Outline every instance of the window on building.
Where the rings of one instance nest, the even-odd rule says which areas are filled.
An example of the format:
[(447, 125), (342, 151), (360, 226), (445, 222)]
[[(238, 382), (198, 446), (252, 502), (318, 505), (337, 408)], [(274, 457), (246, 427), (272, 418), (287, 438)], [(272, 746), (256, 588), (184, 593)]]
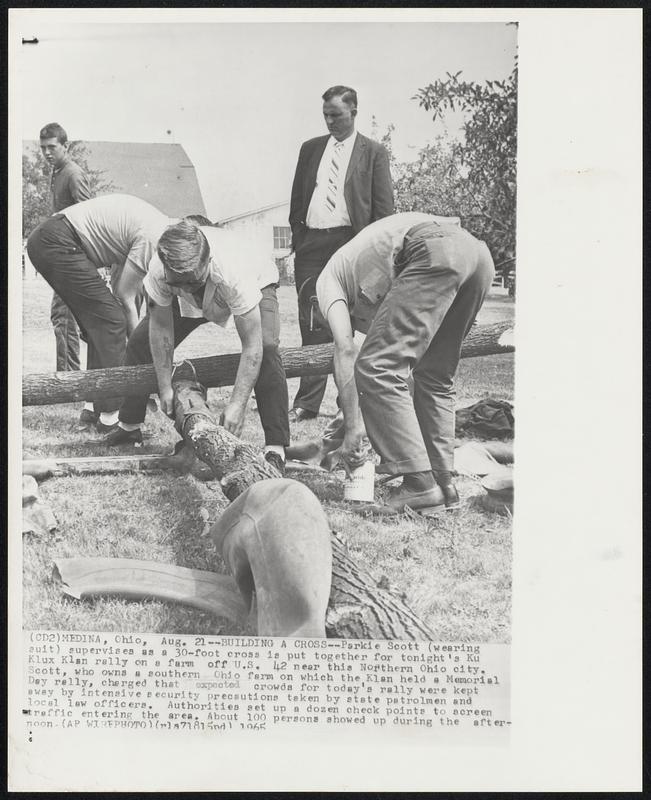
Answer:
[(274, 249), (287, 249), (291, 247), (291, 227), (275, 226), (273, 228)]

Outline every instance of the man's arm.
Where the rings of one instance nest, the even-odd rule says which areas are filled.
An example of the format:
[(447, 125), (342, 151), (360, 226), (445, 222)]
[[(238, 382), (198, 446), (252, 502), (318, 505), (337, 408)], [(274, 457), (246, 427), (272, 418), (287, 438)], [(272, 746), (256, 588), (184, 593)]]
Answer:
[(143, 275), (128, 259), (122, 270), (117, 283), (112, 286), (114, 295), (122, 305), (125, 313), (127, 324), (127, 336), (130, 336), (139, 321), (137, 299), (142, 289)]
[(172, 374), (174, 347), (173, 313), (172, 306), (159, 306), (153, 300), (149, 300), (150, 322), (149, 330), (150, 346), (159, 389), (159, 397), (162, 411), (170, 417), (173, 413), (173, 403)]
[(354, 367), (357, 356), (357, 348), (354, 341), (348, 306), (344, 300), (335, 300), (328, 310), (327, 320), (334, 339), (334, 375), (344, 416), (344, 440), (341, 450), (344, 461), (355, 461), (355, 453), (359, 454), (365, 431), (359, 405), (354, 375)]
[(92, 194), (87, 176), (81, 169), (75, 170), (70, 176), (68, 184), (68, 188), (75, 204), (92, 198)]
[(292, 246), (295, 251), (303, 232), (303, 227), (302, 212), (303, 202), (302, 181), (304, 166), (304, 155), (305, 143), (301, 147), (293, 181), (290, 200), (289, 221), (292, 232)]
[(388, 153), (384, 147), (378, 145), (373, 164), (372, 193), (372, 200), (371, 221), (374, 222), (380, 219), (393, 214), (394, 210), (393, 181), (391, 177)]
[(262, 332), (259, 306), (257, 305), (245, 314), (234, 317), (235, 325), (242, 344), (242, 351), (234, 385), (229, 403), (223, 411), (220, 421), (224, 428), (236, 436), (240, 435), (243, 427), (247, 404), (259, 374), (262, 360)]

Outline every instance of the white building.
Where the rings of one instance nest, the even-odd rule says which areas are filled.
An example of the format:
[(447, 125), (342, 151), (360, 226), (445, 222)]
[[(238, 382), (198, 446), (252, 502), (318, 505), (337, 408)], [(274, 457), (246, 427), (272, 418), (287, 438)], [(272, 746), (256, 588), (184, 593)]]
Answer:
[(214, 222), (225, 228), (237, 231), (269, 250), (276, 262), (280, 273), (282, 282), (293, 282), (293, 263), (294, 257), (291, 251), (291, 231), (288, 220), (289, 202), (285, 201), (267, 206), (223, 219)]

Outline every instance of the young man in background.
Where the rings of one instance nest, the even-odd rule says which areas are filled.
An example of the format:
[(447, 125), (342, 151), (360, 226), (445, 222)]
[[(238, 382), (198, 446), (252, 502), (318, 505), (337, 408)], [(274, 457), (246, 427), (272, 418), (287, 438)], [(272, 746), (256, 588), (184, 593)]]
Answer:
[[(70, 158), (67, 132), (57, 123), (49, 123), (40, 130), (40, 148), (44, 158), (52, 169), (50, 184), (53, 210), (55, 213), (79, 202), (87, 200), (92, 196), (87, 178), (82, 168)], [(73, 314), (58, 294), (54, 292), (51, 305), (51, 319), (56, 341), (56, 371), (71, 371), (80, 369), (80, 347), (78, 326)], [(83, 411), (79, 421), (81, 425), (92, 420), (86, 420)]]

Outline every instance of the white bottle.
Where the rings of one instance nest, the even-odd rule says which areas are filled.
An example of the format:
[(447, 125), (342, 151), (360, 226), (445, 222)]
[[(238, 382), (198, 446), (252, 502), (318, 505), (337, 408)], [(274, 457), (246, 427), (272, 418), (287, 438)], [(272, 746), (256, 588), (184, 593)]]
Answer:
[(374, 489), (375, 467), (373, 461), (367, 461), (359, 467), (351, 471), (350, 477), (347, 475), (344, 486), (344, 499), (350, 501), (365, 502), (374, 503)]

